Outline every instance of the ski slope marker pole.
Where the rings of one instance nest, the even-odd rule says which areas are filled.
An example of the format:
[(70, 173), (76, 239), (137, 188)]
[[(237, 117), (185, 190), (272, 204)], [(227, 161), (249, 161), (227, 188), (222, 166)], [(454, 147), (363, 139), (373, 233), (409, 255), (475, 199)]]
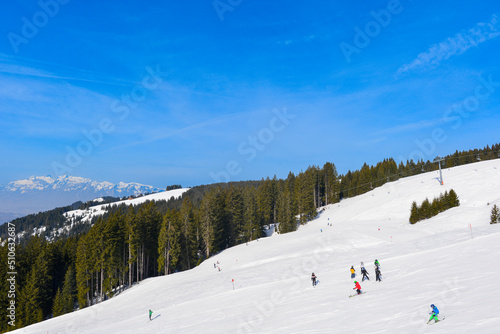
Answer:
[(473, 239), (472, 227), (470, 223), (469, 225), (471, 233), (471, 239)]
[(232, 279), (233, 291), (234, 289), (234, 279)]

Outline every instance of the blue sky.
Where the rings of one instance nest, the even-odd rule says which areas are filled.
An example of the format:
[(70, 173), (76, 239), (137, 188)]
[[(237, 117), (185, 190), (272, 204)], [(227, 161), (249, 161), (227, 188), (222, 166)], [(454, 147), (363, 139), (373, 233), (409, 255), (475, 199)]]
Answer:
[(289, 171), (297, 173), (309, 166), (333, 162), (341, 174), (390, 157), (397, 159), (430, 159), (459, 150), (481, 147), (499, 142), (500, 106), (500, 3), (493, 1), (472, 2), (440, 1), (296, 1), (226, 0), (185, 2), (171, 1), (124, 1), (88, 2), (73, 0), (45, 0), (39, 1), (10, 1), (1, 12), (0, 65), (0, 184), (34, 175), (73, 175), (114, 182), (137, 182), (162, 187), (172, 184), (191, 186), (225, 180), (248, 180), (271, 176), (286, 177)]

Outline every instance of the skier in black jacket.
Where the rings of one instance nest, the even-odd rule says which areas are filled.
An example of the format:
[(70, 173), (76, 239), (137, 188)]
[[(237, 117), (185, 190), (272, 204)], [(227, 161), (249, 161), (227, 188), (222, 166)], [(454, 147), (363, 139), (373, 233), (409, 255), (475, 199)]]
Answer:
[(378, 268), (377, 266), (375, 270), (376, 276), (376, 281), (381, 281), (381, 274), (379, 266)]
[(361, 272), (363, 276), (362, 279), (363, 282), (365, 279), (370, 280), (368, 276), (369, 274), (365, 268), (366, 267), (361, 267)]

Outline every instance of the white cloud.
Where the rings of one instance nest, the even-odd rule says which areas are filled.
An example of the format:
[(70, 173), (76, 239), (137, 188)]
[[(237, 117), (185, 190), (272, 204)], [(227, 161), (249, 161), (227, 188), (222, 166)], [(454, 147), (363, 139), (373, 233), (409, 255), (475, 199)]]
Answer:
[(450, 37), (438, 44), (433, 45), (425, 52), (419, 54), (416, 59), (409, 63), (402, 66), (398, 69), (398, 74), (404, 73), (415, 69), (436, 66), (443, 60), (448, 59), (453, 56), (462, 54), (472, 47), (477, 46), (482, 43), (489, 40), (500, 36), (500, 21), (498, 15), (494, 14), (489, 22), (480, 22), (474, 27), (466, 31), (461, 32), (452, 37)]

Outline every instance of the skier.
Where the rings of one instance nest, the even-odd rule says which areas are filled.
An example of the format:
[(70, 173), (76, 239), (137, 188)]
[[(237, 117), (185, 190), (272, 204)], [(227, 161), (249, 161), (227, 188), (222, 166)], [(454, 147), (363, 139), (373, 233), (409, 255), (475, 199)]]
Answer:
[(434, 319), (435, 321), (435, 323), (439, 321), (438, 317), (439, 311), (437, 307), (433, 304), (431, 304), (430, 307), (432, 308), (432, 312), (430, 313), (431, 317), (430, 317), (428, 322), (427, 323), (428, 325), (430, 321)]
[(353, 266), (352, 265), (350, 270), (351, 274), (351, 279), (354, 279), (356, 274), (355, 275), (355, 270)]
[(379, 266), (378, 268), (377, 266), (375, 270), (376, 274), (376, 281), (381, 281), (381, 274)]
[(361, 273), (363, 274), (362, 281), (366, 280), (364, 279), (370, 280), (368, 276), (369, 274), (363, 266), (361, 269)]
[(313, 287), (317, 284), (316, 280), (317, 278), (313, 272), (311, 278)]
[(151, 321), (152, 320), (151, 317), (153, 313), (153, 311), (149, 310), (149, 320)]
[(376, 259), (374, 262), (375, 267), (378, 268), (380, 267), (380, 264), (378, 260)]
[(355, 285), (355, 286), (353, 289), (354, 291), (355, 289), (358, 295), (362, 293), (362, 292), (360, 284), (356, 281), (354, 281)]

